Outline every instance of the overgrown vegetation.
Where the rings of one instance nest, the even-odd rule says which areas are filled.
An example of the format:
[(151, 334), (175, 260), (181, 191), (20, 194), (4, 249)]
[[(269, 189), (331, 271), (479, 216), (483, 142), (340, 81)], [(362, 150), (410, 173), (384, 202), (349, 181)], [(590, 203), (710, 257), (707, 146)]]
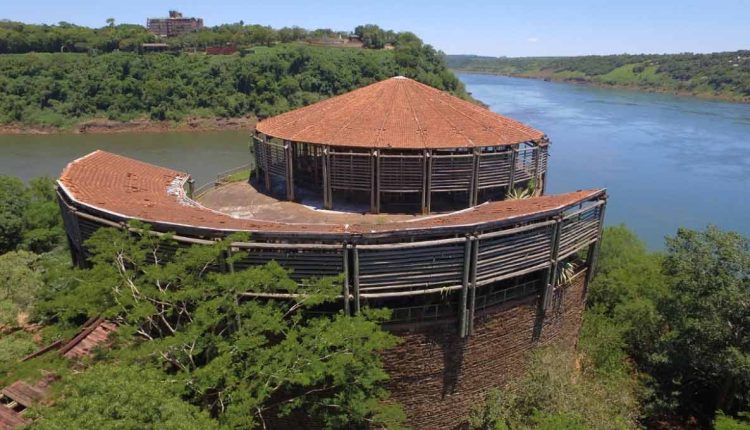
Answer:
[(563, 57), (498, 58), (461, 55), (447, 55), (446, 60), (450, 68), (459, 70), (504, 75), (547, 79), (643, 89), (721, 98), (736, 101), (750, 102), (750, 51), (740, 51), (706, 54), (622, 55)]
[(567, 428), (600, 429), (652, 427), (661, 422), (697, 422), (699, 426), (732, 429), (746, 428), (750, 396), (750, 249), (747, 238), (711, 227), (703, 231), (680, 229), (675, 236), (666, 239), (666, 253), (649, 253), (644, 243), (622, 225), (605, 229), (598, 269), (590, 288), (579, 349), (576, 353), (554, 346), (536, 353), (526, 377), (504, 391), (493, 394), (471, 419), (475, 429)]

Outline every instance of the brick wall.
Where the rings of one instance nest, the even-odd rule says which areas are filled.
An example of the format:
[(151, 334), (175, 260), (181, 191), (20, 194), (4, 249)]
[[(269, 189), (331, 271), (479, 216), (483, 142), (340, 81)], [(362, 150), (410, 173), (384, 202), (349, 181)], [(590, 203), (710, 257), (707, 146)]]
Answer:
[(540, 315), (538, 299), (534, 297), (485, 311), (476, 317), (473, 335), (466, 339), (458, 338), (455, 322), (436, 323), (431, 325), (394, 330), (404, 341), (384, 354), (384, 361), (391, 378), (389, 386), (393, 398), (402, 404), (408, 416), (408, 425), (414, 429), (460, 429), (473, 406), (482, 403), (485, 394), (492, 388), (501, 386), (525, 371), (527, 353), (537, 345), (559, 342), (572, 347), (576, 344), (581, 324), (585, 298), (585, 273), (578, 275), (567, 287), (559, 289), (545, 316)]

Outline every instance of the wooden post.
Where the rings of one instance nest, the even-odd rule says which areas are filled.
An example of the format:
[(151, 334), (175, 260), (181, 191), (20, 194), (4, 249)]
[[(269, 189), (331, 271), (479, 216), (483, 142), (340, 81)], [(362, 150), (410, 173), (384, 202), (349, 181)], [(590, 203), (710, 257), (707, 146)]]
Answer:
[(343, 254), (343, 259), (344, 281), (343, 289), (344, 305), (344, 312), (346, 316), (351, 315), (350, 302), (349, 279), (349, 252), (348, 245), (344, 243)]
[(330, 182), (330, 168), (329, 159), (330, 161), (329, 150), (327, 146), (323, 148), (323, 158), (322, 162), (323, 172), (323, 189), (324, 209), (331, 209), (332, 207), (331, 185)]
[(462, 339), (468, 335), (467, 322), (467, 306), (468, 290), (470, 283), (470, 277), (472, 253), (471, 247), (472, 247), (472, 237), (467, 235), (465, 244), (464, 261), (463, 276), (462, 285), (459, 308), (459, 335)]
[(377, 182), (377, 150), (370, 150), (371, 160), (370, 197), (370, 213), (378, 213), (379, 209), (377, 200), (376, 196)]
[(518, 146), (514, 144), (511, 148), (510, 161), (510, 169), (509, 180), (508, 191), (512, 191), (514, 189), (515, 181), (516, 162), (517, 158), (518, 150)]
[(552, 245), (551, 262), (548, 276), (542, 300), (542, 310), (545, 311), (550, 306), (553, 292), (557, 279), (557, 272), (560, 240), (563, 218), (558, 217), (554, 226), (552, 236)]
[(267, 192), (270, 192), (272, 184), (271, 183), (270, 169), (271, 161), (270, 147), (267, 136), (263, 135), (263, 138), (260, 146), (264, 152), (264, 165), (265, 187)]
[(481, 167), (481, 151), (477, 148), (473, 148), (473, 157), (472, 178), (470, 182), (469, 193), (469, 206), (474, 206), (477, 204), (479, 187), (479, 171)]
[(600, 207), (599, 218), (599, 224), (596, 242), (593, 244), (593, 248), (590, 250), (590, 254), (587, 260), (588, 266), (586, 278), (586, 282), (584, 288), (587, 289), (590, 281), (592, 279), (601, 244), (603, 227), (604, 223), (604, 218), (606, 206), (606, 197), (604, 197), (605, 203)]
[(359, 265), (358, 250), (355, 243), (352, 247), (353, 261), (353, 276), (354, 298), (354, 313), (357, 314), (360, 312), (360, 302), (359, 279)]
[(376, 198), (375, 213), (379, 213), (381, 205), (380, 185), (381, 169), (381, 158), (379, 153), (376, 149), (375, 153), (376, 157), (376, 175), (375, 190)]
[(294, 180), (293, 149), (293, 145), (291, 141), (285, 141), (284, 148), (285, 152), (286, 166), (287, 200), (292, 201), (294, 200)]
[(540, 174), (541, 164), (541, 160), (542, 152), (538, 142), (534, 148), (535, 154), (535, 169), (534, 173), (535, 183), (535, 194), (538, 189), (540, 189), (540, 181), (541, 172)]
[(235, 273), (235, 270), (233, 262), (231, 261), (232, 253), (232, 248), (230, 245), (229, 249), (228, 247), (226, 252), (227, 256), (225, 260), (230, 273)]
[(474, 238), (473, 243), (472, 257), (471, 274), (471, 278), (470, 282), (471, 286), (470, 308), (469, 315), (468, 334), (473, 334), (474, 330), (474, 323), (476, 300), (477, 276), (478, 256), (479, 242), (479, 238)]
[(431, 196), (431, 154), (429, 150), (424, 150), (423, 155), (423, 179), (422, 202), (422, 214), (430, 214)]
[(189, 199), (193, 199), (194, 195), (194, 188), (195, 180), (191, 177), (190, 177), (187, 182), (188, 186), (188, 191), (187, 191)]

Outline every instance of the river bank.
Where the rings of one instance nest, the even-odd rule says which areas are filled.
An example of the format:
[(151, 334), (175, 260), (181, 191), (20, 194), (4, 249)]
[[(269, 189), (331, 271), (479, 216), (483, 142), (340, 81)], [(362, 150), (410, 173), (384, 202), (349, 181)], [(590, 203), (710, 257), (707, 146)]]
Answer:
[(145, 119), (129, 121), (116, 121), (105, 119), (90, 119), (77, 124), (71, 127), (58, 127), (46, 125), (36, 125), (12, 124), (0, 125), (0, 135), (38, 135), (61, 134), (104, 134), (127, 133), (150, 133), (183, 132), (233, 131), (252, 130), (258, 120), (253, 116), (233, 118), (188, 118), (180, 122), (168, 121), (156, 121)]
[(599, 88), (613, 89), (642, 92), (656, 94), (665, 94), (686, 97), (694, 97), (699, 99), (735, 103), (750, 103), (750, 98), (737, 95), (720, 94), (697, 92), (647, 86), (617, 84), (602, 82), (576, 77), (575, 78), (556, 76), (552, 73), (541, 72), (537, 73), (511, 73), (487, 71), (479, 69), (463, 68), (450, 68), (455, 73), (468, 73), (482, 75), (497, 76), (517, 78), (557, 82)]

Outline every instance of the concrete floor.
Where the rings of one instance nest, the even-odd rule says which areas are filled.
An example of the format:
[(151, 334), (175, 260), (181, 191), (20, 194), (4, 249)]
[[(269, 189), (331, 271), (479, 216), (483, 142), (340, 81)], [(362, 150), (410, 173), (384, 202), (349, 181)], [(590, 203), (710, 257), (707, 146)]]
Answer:
[(349, 204), (342, 202), (335, 202), (335, 210), (323, 210), (322, 199), (310, 193), (301, 192), (296, 202), (283, 201), (258, 191), (254, 186), (245, 182), (235, 182), (218, 186), (205, 193), (197, 199), (199, 203), (211, 209), (242, 219), (258, 219), (292, 223), (351, 224), (382, 224), (395, 221), (415, 220), (423, 216), (408, 214), (368, 214), (369, 206)]

